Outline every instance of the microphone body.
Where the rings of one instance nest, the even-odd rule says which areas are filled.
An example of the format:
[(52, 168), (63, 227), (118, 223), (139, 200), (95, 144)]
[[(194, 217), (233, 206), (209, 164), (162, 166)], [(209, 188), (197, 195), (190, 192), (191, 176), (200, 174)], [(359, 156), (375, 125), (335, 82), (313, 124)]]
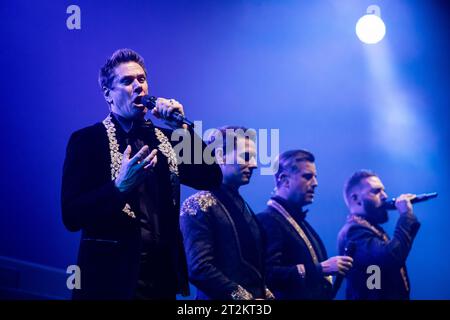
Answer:
[[(194, 123), (185, 118), (182, 114), (176, 111), (173, 111), (169, 116), (169, 121), (174, 121), (180, 124), (185, 124), (192, 128), (194, 127)], [(141, 103), (150, 110), (151, 110), (156, 107), (156, 102), (157, 98), (153, 96), (146, 95), (144, 96), (143, 96), (137, 100), (137, 103)]]
[[(332, 298), (335, 298), (337, 293), (339, 290), (345, 277), (344, 275), (338, 274), (333, 285), (332, 292)], [(355, 242), (350, 241), (347, 245), (344, 250), (344, 255), (347, 256), (354, 258), (353, 257), (353, 256), (356, 250), (356, 246)]]
[[(413, 199), (411, 201), (412, 204), (426, 201), (433, 198), (436, 198), (438, 194), (437, 192), (432, 192), (434, 193), (430, 193), (420, 194), (418, 195)], [(393, 198), (393, 199), (385, 201), (384, 205), (383, 203), (383, 208), (387, 210), (396, 210), (396, 208), (395, 204), (396, 198)]]

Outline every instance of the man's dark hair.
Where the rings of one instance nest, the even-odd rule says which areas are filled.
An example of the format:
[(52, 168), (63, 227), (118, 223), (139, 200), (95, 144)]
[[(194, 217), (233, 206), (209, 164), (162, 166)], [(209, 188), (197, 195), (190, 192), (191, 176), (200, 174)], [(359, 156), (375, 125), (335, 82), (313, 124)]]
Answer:
[(133, 50), (124, 48), (126, 49), (120, 49), (114, 52), (111, 57), (107, 59), (107, 60), (99, 72), (98, 82), (102, 90), (105, 88), (111, 89), (111, 86), (115, 76), (114, 69), (122, 63), (135, 62), (140, 65), (143, 69), (147, 76), (147, 72), (145, 67), (144, 60), (138, 53)]
[(225, 153), (232, 151), (227, 149), (227, 143), (232, 143), (228, 140), (233, 139), (233, 147), (235, 151), (238, 147), (237, 140), (239, 138), (244, 137), (254, 141), (256, 140), (256, 131), (253, 129), (249, 129), (245, 127), (241, 126), (237, 126), (227, 125), (229, 126), (224, 126), (216, 129), (214, 133), (211, 135), (208, 143), (210, 144), (217, 140), (220, 134), (222, 141), (220, 145), (215, 146), (216, 149), (221, 148)]
[(299, 171), (297, 164), (300, 162), (305, 161), (314, 162), (315, 158), (313, 154), (309, 151), (300, 149), (291, 150), (284, 152), (277, 157), (275, 164), (275, 168), (278, 167), (278, 169), (275, 173), (275, 183), (277, 188), (281, 183), (280, 178), (281, 174), (286, 173), (294, 173)]
[(348, 200), (354, 187), (358, 186), (364, 179), (375, 176), (379, 176), (370, 170), (362, 169), (353, 173), (351, 177), (347, 180), (344, 186), (344, 199), (347, 205), (349, 204)]

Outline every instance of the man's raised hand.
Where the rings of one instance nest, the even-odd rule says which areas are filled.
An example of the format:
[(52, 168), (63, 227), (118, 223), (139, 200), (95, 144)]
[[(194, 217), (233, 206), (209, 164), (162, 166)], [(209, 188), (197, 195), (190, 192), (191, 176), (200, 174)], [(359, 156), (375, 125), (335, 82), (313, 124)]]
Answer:
[(119, 190), (121, 192), (128, 192), (130, 191), (144, 180), (148, 171), (155, 167), (157, 162), (157, 150), (153, 149), (150, 153), (148, 145), (143, 146), (130, 160), (131, 150), (131, 146), (128, 145), (124, 152), (120, 170), (118, 175), (115, 181), (115, 185)]

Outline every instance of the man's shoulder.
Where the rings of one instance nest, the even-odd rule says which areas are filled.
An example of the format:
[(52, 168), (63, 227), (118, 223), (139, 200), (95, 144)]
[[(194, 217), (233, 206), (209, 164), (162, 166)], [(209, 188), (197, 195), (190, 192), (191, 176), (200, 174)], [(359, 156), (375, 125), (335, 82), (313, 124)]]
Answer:
[(74, 131), (71, 135), (71, 140), (82, 140), (91, 139), (105, 133), (105, 128), (102, 122), (98, 122), (94, 124)]
[(346, 221), (346, 222), (340, 230), (338, 234), (338, 241), (344, 241), (344, 239), (351, 239), (358, 238), (362, 236), (364, 237), (371, 236), (376, 236), (375, 232), (369, 228), (354, 221)]
[(276, 212), (272, 207), (268, 206), (264, 209), (264, 211), (258, 213), (256, 216), (260, 223), (264, 225), (269, 224), (273, 226), (275, 224), (280, 224), (281, 222), (279, 218), (279, 213)]
[(273, 208), (268, 206), (267, 206), (264, 210), (258, 213), (257, 212), (257, 216), (264, 218), (268, 217), (272, 217), (274, 214), (275, 213)]
[(194, 216), (200, 213), (205, 213), (209, 211), (213, 207), (217, 205), (218, 199), (209, 191), (200, 191), (189, 197), (184, 201), (180, 211), (180, 215), (182, 216), (186, 215), (190, 216)]

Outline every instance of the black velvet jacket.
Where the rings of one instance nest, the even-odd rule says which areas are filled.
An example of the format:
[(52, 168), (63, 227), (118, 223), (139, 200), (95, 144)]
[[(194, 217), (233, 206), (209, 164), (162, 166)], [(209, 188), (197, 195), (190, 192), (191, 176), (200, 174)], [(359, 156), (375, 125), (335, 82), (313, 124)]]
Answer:
[[(139, 270), (142, 242), (139, 207), (132, 208), (138, 218), (134, 219), (122, 211), (126, 203), (133, 203), (133, 191), (126, 196), (120, 193), (111, 179), (111, 160), (108, 136), (104, 126), (101, 122), (73, 133), (68, 143), (63, 170), (61, 199), (63, 223), (69, 231), (82, 231), (78, 260), (81, 271), (81, 289), (75, 289), (73, 295), (74, 299), (131, 299), (136, 297), (136, 289), (139, 276)], [(168, 283), (176, 282), (176, 293), (188, 294), (187, 270), (181, 234), (179, 230), (179, 182), (197, 189), (207, 189), (216, 188), (221, 184), (222, 176), (219, 165), (193, 164), (178, 164), (179, 175), (175, 176), (169, 172), (168, 158), (158, 150), (158, 163), (151, 178), (158, 187), (157, 207), (165, 217), (166, 225), (164, 239), (170, 239), (166, 245), (168, 249), (167, 255), (172, 261), (172, 268), (164, 273), (154, 276), (160, 279), (167, 279)], [(127, 144), (118, 136), (119, 152), (123, 154)], [(171, 130), (159, 128), (169, 140), (170, 144)], [(151, 143), (157, 141), (154, 137), (143, 137)], [(157, 265), (159, 256), (150, 257)], [(112, 117), (117, 131), (119, 123)], [(155, 133), (152, 123), (150, 135)], [(191, 132), (195, 139), (201, 139)], [(133, 155), (138, 150), (133, 150)]]
[[(266, 256), (267, 284), (274, 294), (277, 299), (295, 300), (300, 299), (311, 299), (316, 300), (331, 299), (331, 283), (324, 278), (320, 264), (314, 264), (309, 250), (305, 242), (294, 228), (280, 213), (269, 205), (262, 213), (256, 215), (264, 231), (264, 235), (266, 239)], [(306, 212), (300, 212), (290, 206), (288, 202), (279, 197), (271, 198), (276, 201), (285, 208), (288, 212), (296, 221), (302, 229), (315, 249), (319, 262), (326, 260), (327, 256), (326, 250), (319, 236), (311, 226), (305, 219)], [(305, 277), (301, 276), (296, 266), (300, 264), (305, 266)]]
[[(397, 222), (393, 238), (386, 242), (371, 229), (355, 222), (350, 219), (343, 227), (339, 233), (338, 240), (339, 251), (341, 255), (349, 242), (353, 242), (355, 247), (353, 267), (347, 275), (347, 279), (346, 298), (353, 300), (408, 300), (410, 295), (410, 290), (407, 290), (404, 281), (406, 280), (408, 288), (410, 287), (405, 264), (408, 255), (411, 249), (413, 241), (418, 231), (420, 224), (414, 215), (410, 216), (400, 216)], [(380, 271), (381, 289), (369, 289), (366, 282), (372, 273), (367, 273), (367, 268), (371, 265), (375, 265), (379, 267)], [(400, 271), (401, 267), (405, 269), (405, 280)], [(374, 225), (379, 231), (385, 233), (379, 225)]]
[[(254, 215), (250, 208), (245, 204), (247, 208), (247, 222), (237, 221), (237, 215), (244, 215), (234, 204), (223, 198), (222, 189), (211, 192), (200, 192), (190, 197), (184, 202), (181, 210), (180, 221), (188, 264), (189, 276), (190, 281), (197, 287), (197, 299), (208, 299), (221, 300), (263, 298), (270, 298), (271, 293), (265, 289), (263, 247), (263, 241), (260, 228)], [(245, 228), (241, 223), (246, 223)], [(242, 234), (246, 230), (248, 234)]]

